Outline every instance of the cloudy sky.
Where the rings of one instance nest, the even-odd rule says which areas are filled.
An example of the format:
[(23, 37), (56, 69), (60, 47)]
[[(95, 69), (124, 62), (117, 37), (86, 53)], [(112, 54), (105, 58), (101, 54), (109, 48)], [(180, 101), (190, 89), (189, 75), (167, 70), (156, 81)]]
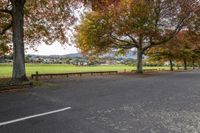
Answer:
[[(67, 54), (76, 53), (78, 52), (77, 48), (74, 47), (75, 44), (71, 44), (71, 46), (68, 45), (62, 46), (60, 43), (56, 42), (55, 43), (51, 45), (47, 45), (44, 43), (40, 44), (36, 49), (37, 49), (37, 51), (30, 49), (26, 51), (26, 54), (44, 55), (63, 55)], [(78, 24), (80, 23), (81, 19), (81, 15), (83, 15), (85, 11), (86, 12), (90, 11), (90, 9), (88, 9), (83, 6), (81, 8), (74, 10), (74, 14), (77, 18), (78, 22), (77, 20), (76, 24), (70, 27), (71, 30), (74, 31), (73, 27)], [(72, 34), (70, 32), (72, 31), (69, 31), (68, 34)]]
[(44, 44), (39, 45), (36, 49), (38, 50), (36, 51), (32, 49), (27, 50), (26, 53), (27, 54), (43, 55), (63, 55), (67, 54), (76, 53), (78, 52), (77, 48), (76, 48), (73, 46), (65, 45), (67, 46), (62, 46), (61, 44), (57, 43), (55, 43), (51, 45), (47, 45), (43, 43)]

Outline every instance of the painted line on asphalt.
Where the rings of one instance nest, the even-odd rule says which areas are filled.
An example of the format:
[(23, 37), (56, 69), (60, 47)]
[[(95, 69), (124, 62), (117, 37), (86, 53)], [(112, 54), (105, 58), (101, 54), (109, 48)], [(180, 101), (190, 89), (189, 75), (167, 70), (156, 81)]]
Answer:
[(4, 122), (2, 122), (1, 121), (0, 126), (2, 126), (14, 123), (27, 120), (30, 119), (43, 116), (56, 113), (65, 111), (71, 109), (71, 107), (68, 107), (60, 109), (47, 112), (39, 114), (28, 116), (21, 118), (17, 119)]

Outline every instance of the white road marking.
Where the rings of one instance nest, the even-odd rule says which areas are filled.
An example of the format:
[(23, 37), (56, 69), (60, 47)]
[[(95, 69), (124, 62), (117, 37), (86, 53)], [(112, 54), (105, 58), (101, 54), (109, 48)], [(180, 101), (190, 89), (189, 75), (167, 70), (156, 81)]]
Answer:
[(56, 110), (43, 113), (34, 115), (28, 116), (21, 118), (17, 119), (4, 122), (0, 123), (0, 126), (6, 125), (18, 122), (23, 121), (25, 120), (34, 118), (47, 115), (56, 113), (71, 109), (71, 107), (68, 107), (64, 108)]

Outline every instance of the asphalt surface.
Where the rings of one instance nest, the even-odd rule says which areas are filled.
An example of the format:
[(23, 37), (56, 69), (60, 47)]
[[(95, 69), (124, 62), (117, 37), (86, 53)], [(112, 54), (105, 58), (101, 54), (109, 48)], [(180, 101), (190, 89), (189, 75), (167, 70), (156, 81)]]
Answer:
[(136, 75), (118, 75), (102, 76), (55, 79), (48, 81), (42, 86), (19, 92), (0, 93), (0, 123), (50, 111), (67, 107), (71, 107), (71, 109), (56, 113), (30, 119), (0, 126), (0, 133), (200, 133), (200, 71), (192, 71), (194, 72), (165, 73), (140, 76)]

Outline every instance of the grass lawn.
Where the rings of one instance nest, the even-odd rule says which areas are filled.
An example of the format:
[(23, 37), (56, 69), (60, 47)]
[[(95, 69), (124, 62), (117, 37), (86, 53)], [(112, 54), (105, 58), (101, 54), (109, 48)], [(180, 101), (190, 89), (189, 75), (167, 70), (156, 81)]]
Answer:
[[(128, 71), (135, 70), (136, 68), (132, 66), (121, 65), (103, 66), (77, 66), (61, 64), (26, 64), (26, 71), (28, 76), (29, 76), (37, 71), (40, 73), (59, 73), (74, 72), (78, 72), (95, 71), (117, 71), (121, 72), (124, 71), (125, 68), (127, 72)], [(10, 64), (0, 64), (0, 78), (11, 77), (12, 71), (12, 65)], [(158, 69), (162, 69), (169, 70), (169, 68), (167, 67), (144, 67), (144, 69), (153, 69), (157, 68)]]

